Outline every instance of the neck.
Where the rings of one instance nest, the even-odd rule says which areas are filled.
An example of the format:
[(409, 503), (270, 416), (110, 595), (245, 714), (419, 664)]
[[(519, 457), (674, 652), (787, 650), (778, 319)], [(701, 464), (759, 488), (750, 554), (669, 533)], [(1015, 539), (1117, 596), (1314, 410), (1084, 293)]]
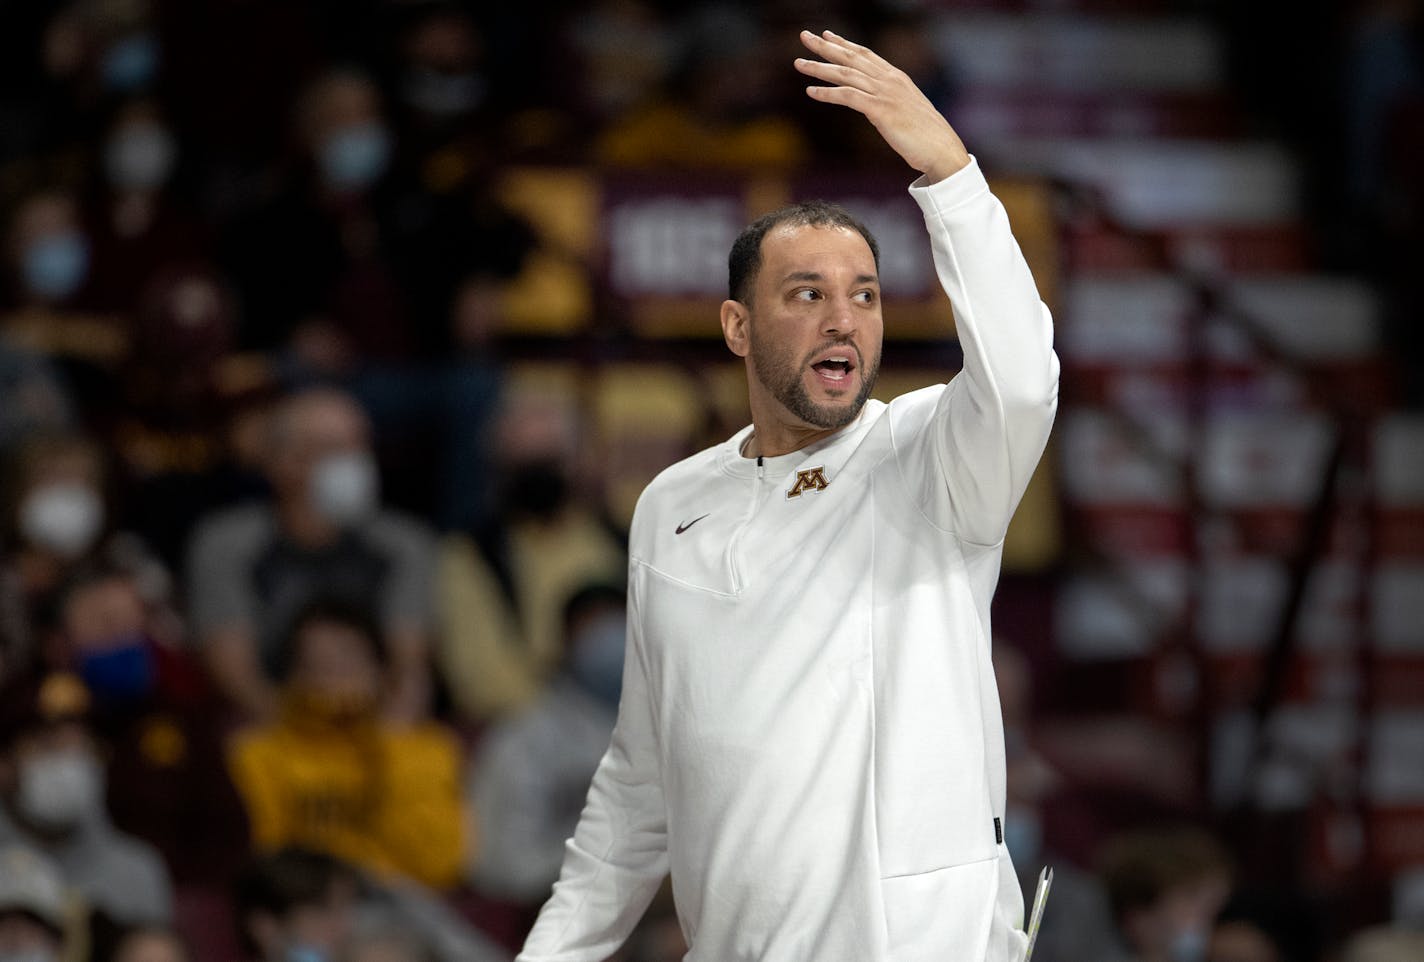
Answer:
[(768, 414), (760, 414), (753, 410), (753, 432), (743, 444), (742, 455), (749, 458), (774, 457), (792, 453), (837, 433), (844, 428), (821, 428), (799, 423), (788, 423)]

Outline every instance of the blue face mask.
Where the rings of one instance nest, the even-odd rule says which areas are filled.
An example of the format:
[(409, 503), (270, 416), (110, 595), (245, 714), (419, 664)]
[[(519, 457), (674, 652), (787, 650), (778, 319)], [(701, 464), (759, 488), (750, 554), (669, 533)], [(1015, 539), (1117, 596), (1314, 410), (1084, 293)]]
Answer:
[(139, 632), (114, 640), (102, 650), (84, 654), (80, 659), (78, 667), (81, 678), (99, 700), (111, 703), (132, 701), (143, 697), (151, 692), (157, 679), (153, 654), (145, 636)]
[(321, 144), (318, 158), (322, 173), (328, 185), (339, 190), (358, 190), (374, 184), (386, 171), (390, 158), (391, 144), (389, 135), (381, 125), (373, 122), (348, 127), (331, 135)]
[(87, 276), (89, 264), (89, 250), (85, 239), (78, 231), (66, 231), (47, 235), (31, 243), (23, 252), (22, 268), (26, 284), (32, 292), (50, 300), (62, 300), (77, 292)]
[(329, 962), (330, 956), (325, 950), (310, 946), (300, 945), (295, 945), (287, 948), (283, 955), (282, 962)]
[(1179, 930), (1172, 938), (1168, 946), (1168, 953), (1172, 962), (1202, 962), (1206, 959), (1209, 945), (1209, 935), (1204, 929), (1193, 927)]
[(596, 697), (610, 705), (616, 706), (620, 699), (626, 632), (626, 619), (623, 614), (610, 612), (585, 625), (578, 636), (573, 640), (569, 665), (570, 673), (578, 683)]
[(106, 88), (119, 93), (131, 93), (149, 88), (156, 76), (160, 58), (160, 47), (157, 39), (152, 33), (138, 32), (122, 37), (109, 46), (103, 55), (100, 67), (101, 78)]

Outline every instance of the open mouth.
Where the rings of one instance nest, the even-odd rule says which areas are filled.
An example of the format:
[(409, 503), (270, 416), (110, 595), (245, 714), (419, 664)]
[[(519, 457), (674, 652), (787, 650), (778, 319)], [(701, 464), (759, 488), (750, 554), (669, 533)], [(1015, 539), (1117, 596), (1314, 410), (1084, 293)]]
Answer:
[(850, 351), (839, 351), (828, 353), (810, 365), (822, 381), (829, 387), (843, 386), (855, 369), (854, 353)]

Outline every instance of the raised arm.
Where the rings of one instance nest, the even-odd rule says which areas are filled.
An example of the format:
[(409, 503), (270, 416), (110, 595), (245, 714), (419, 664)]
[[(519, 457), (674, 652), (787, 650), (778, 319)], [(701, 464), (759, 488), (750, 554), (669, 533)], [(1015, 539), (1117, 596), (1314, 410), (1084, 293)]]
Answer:
[(910, 190), (924, 213), (939, 279), (952, 303), (965, 366), (942, 393), (930, 417), (908, 405), (896, 435), (897, 452), (908, 482), (919, 492), (927, 515), (969, 543), (988, 546), (1000, 541), (1046, 443), (1056, 408), (1059, 366), (1052, 349), (1051, 320), (1009, 226), (1007, 216), (954, 129), (904, 73), (872, 51), (828, 32), (819, 36), (803, 31), (802, 43), (824, 60), (797, 59), (797, 70), (831, 85), (806, 88), (811, 98), (860, 111), (909, 165), (923, 174)]

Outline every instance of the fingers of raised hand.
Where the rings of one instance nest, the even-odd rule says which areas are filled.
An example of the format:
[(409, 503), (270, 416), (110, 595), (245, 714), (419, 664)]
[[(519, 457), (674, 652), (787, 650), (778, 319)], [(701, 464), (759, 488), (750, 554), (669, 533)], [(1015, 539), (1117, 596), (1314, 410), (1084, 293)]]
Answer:
[(828, 30), (819, 35), (803, 30), (800, 36), (803, 44), (810, 50), (828, 61), (844, 65), (855, 65), (868, 72), (890, 65), (867, 47), (851, 42)]
[(855, 68), (827, 62), (800, 58), (794, 62), (795, 68), (800, 72), (814, 78), (837, 84), (864, 87), (870, 79), (861, 71)]

